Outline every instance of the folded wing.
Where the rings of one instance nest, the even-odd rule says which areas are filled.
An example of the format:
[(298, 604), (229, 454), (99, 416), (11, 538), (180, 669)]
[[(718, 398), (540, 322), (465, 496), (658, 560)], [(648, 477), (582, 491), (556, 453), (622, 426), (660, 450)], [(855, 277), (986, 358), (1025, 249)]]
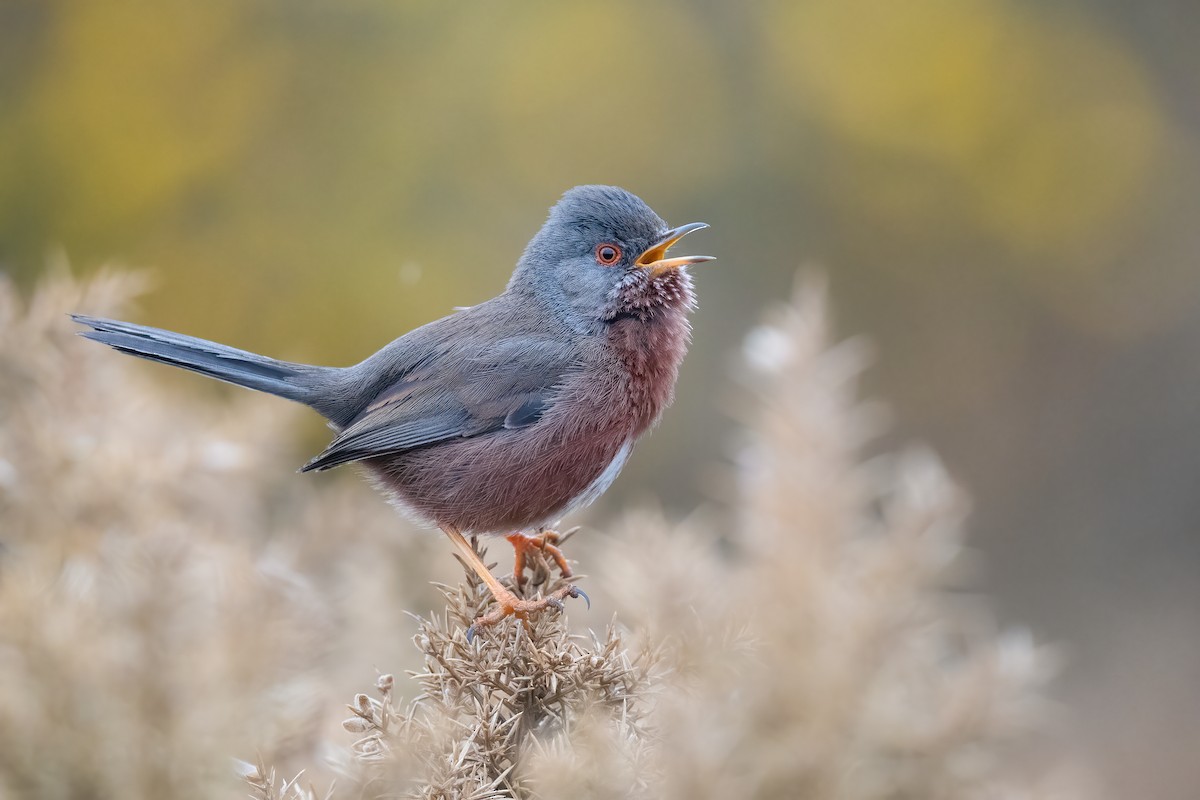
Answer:
[(569, 348), (552, 340), (526, 337), (481, 344), (470, 351), (453, 351), (428, 359), (382, 388), (360, 414), (336, 436), (326, 450), (303, 467), (302, 471), (326, 470), (345, 463), (385, 455), (392, 455), (462, 437), (484, 436), (499, 430), (534, 426), (554, 404), (561, 383), (577, 368)]

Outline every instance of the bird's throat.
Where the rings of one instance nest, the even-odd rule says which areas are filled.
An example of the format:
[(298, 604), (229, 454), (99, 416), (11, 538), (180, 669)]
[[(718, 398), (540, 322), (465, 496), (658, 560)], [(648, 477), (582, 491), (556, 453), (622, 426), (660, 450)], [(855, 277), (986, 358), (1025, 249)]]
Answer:
[(628, 272), (611, 293), (605, 311), (605, 321), (615, 322), (625, 318), (630, 318), (649, 323), (656, 317), (674, 311), (685, 315), (694, 307), (695, 302), (691, 278), (684, 268), (678, 268), (657, 276), (652, 276), (645, 269)]

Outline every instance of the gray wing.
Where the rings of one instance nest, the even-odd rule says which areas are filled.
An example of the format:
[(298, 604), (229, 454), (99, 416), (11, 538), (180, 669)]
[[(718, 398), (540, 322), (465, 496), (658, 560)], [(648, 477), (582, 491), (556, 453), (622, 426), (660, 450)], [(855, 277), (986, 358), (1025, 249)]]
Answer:
[(498, 430), (524, 427), (535, 424), (552, 404), (556, 393), (564, 378), (578, 366), (569, 346), (554, 340), (524, 337), (486, 343), (467, 351), (448, 352), (426, 361), (382, 389), (358, 417), (339, 433), (324, 452), (304, 466), (301, 471), (325, 470), (346, 463), (382, 455), (396, 454), (455, 438), (485, 435)]

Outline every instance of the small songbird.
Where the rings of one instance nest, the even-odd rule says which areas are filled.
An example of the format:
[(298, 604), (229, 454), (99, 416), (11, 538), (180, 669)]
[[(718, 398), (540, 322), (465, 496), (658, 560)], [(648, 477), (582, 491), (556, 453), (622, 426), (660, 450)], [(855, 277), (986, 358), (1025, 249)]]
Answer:
[(503, 294), (406, 333), (357, 365), (339, 369), (285, 362), (165, 330), (79, 315), (72, 318), (91, 329), (80, 335), (127, 353), (305, 404), (325, 416), (337, 434), (328, 447), (301, 470), (321, 470), (359, 461), (390, 499), (415, 518), (438, 526), (491, 590), (497, 604), (470, 629), (514, 615), (521, 617), (582, 593), (569, 584), (541, 599), (522, 599), (497, 581), (463, 535), (505, 533), (517, 552), (514, 578), (522, 585), (525, 555), (535, 548), (552, 555), (566, 579), (572, 576), (553, 533), (531, 536), (595, 500), (615, 480), (637, 439), (655, 424), (672, 399), (678, 371), (691, 337), (688, 315), (695, 301), (687, 265), (713, 260), (710, 256), (666, 257), (667, 250), (686, 234), (708, 226), (699, 222), (671, 228), (637, 196), (614, 186), (579, 186), (566, 192), (524, 251)]

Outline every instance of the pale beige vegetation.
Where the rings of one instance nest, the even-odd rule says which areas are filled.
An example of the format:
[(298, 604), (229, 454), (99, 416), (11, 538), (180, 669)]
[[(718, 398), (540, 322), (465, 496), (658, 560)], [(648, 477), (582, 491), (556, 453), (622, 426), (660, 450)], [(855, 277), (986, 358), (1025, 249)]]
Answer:
[(525, 627), (507, 622), (467, 643), (464, 630), (488, 599), (474, 580), (430, 589), (430, 581), (454, 574), (441, 539), (406, 530), (390, 510), (355, 483), (298, 478), (277, 464), (298, 461), (282, 444), (292, 418), (275, 400), (240, 394), (220, 402), (156, 385), (157, 371), (74, 338), (66, 312), (120, 313), (138, 287), (129, 273), (109, 273), (80, 284), (59, 271), (24, 304), (9, 285), (0, 290), (0, 797), (76, 798), (347, 797), (977, 798), (1082, 796), (1077, 775), (1054, 756), (1052, 713), (1042, 693), (1055, 659), (1026, 635), (997, 629), (981, 600), (962, 591), (963, 498), (927, 451), (864, 459), (861, 451), (882, 415), (855, 397), (865, 349), (856, 341), (830, 346), (822, 293), (810, 286), (748, 338), (745, 360), (744, 447), (737, 456), (736, 524), (726, 527), (632, 512), (587, 551), (585, 588), (616, 613), (612, 623), (577, 604)]

